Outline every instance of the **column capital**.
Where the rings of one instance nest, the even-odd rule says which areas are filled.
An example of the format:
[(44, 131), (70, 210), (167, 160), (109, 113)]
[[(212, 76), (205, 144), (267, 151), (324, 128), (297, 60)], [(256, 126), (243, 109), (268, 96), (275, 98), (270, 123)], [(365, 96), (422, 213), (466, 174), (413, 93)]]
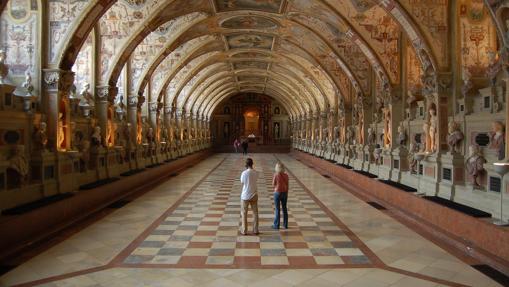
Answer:
[(149, 102), (148, 104), (149, 112), (153, 113), (157, 112), (158, 104), (157, 102)]
[(173, 110), (171, 106), (164, 106), (164, 113), (167, 114), (172, 114)]
[(74, 82), (74, 77), (75, 73), (71, 71), (58, 69), (43, 69), (43, 76), (44, 88), (49, 91), (58, 91), (69, 92)]
[(114, 86), (110, 86), (108, 85), (106, 86), (97, 86), (96, 89), (96, 98), (99, 102), (103, 102), (107, 101), (113, 104), (117, 96), (118, 92), (118, 88)]
[(129, 95), (127, 98), (128, 107), (133, 108), (133, 107), (137, 107), (138, 99), (139, 98), (135, 95)]

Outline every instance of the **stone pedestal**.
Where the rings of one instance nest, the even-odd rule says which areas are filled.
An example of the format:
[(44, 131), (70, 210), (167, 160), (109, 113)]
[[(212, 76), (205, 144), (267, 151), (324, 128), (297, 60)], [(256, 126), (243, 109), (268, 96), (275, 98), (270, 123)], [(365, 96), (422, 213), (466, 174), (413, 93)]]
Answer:
[(379, 165), (379, 170), (378, 177), (382, 179), (389, 180), (391, 180), (392, 176), (393, 166), (393, 158), (392, 151), (388, 149), (382, 151), (381, 158), (382, 156), (380, 167)]
[(373, 152), (374, 148), (372, 145), (367, 145), (363, 147), (363, 166), (362, 170), (368, 172), (370, 172), (371, 166), (374, 165), (375, 165), (374, 162)]
[(110, 177), (116, 177), (120, 176), (120, 174), (128, 171), (129, 169), (129, 165), (126, 161), (126, 153), (127, 153), (126, 149), (122, 146), (115, 146), (114, 148), (108, 149), (108, 173)]
[(57, 176), (58, 188), (59, 193), (63, 193), (72, 192), (78, 190), (78, 182), (75, 177), (78, 172), (79, 174), (79, 161), (80, 153), (76, 151), (69, 151), (65, 152), (57, 152), (57, 159), (59, 171)]
[(347, 153), (347, 147), (344, 145), (340, 145), (339, 148), (339, 152), (336, 157), (336, 162), (339, 164), (345, 164), (345, 162), (348, 162)]
[(355, 146), (355, 159), (353, 162), (353, 168), (356, 170), (362, 170), (364, 169), (365, 159), (364, 152), (364, 148), (362, 145), (359, 145)]
[(91, 150), (91, 166), (96, 172), (96, 180), (100, 180), (103, 179), (108, 178), (108, 172), (106, 163), (107, 161), (107, 153), (105, 149), (101, 147)]
[(448, 153), (442, 155), (440, 159), (441, 164), (440, 177), (440, 183), (438, 192), (438, 196), (449, 199), (454, 200), (457, 185), (463, 185), (465, 182), (464, 173), (465, 175), (465, 160), (463, 155), (456, 153), (452, 154)]
[(41, 182), (42, 193), (45, 197), (57, 194), (58, 192), (56, 177), (57, 167), (55, 154), (47, 151), (41, 151), (33, 154), (31, 158), (31, 178), (33, 181), (37, 181)]
[(408, 164), (408, 150), (403, 147), (399, 147), (392, 151), (392, 166), (393, 168), (391, 176), (391, 180), (397, 182), (401, 182), (402, 176), (404, 172), (408, 171), (409, 167)]
[(439, 172), (441, 167), (438, 158), (437, 154), (431, 154), (433, 155), (428, 155), (421, 161), (423, 173), (420, 180), (420, 185), (419, 183), (420, 188), (419, 192), (434, 196), (437, 195), (438, 191), (440, 178), (439, 177)]

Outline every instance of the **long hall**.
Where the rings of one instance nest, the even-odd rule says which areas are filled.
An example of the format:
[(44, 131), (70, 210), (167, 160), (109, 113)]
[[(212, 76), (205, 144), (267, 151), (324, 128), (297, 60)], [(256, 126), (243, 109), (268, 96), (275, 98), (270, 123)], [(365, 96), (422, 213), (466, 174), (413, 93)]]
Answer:
[[(398, 221), (393, 214), (376, 209), (310, 167), (286, 154), (253, 154), (254, 168), (261, 174), (257, 183), (259, 195), (260, 234), (243, 236), (239, 232), (240, 194), (241, 186), (239, 177), (244, 165), (245, 157), (239, 154), (217, 154), (167, 180), (116, 210), (77, 231), (0, 278), (1, 286), (248, 286), (502, 286), (470, 266), (473, 261), (436, 244)], [(284, 163), (290, 176), (289, 207), (289, 229), (275, 230), (271, 228), (273, 218), (272, 179), (274, 166), (277, 161)]]
[(509, 0), (0, 0), (0, 286), (238, 286), (242, 285), (379, 286), (509, 286), (509, 80)]

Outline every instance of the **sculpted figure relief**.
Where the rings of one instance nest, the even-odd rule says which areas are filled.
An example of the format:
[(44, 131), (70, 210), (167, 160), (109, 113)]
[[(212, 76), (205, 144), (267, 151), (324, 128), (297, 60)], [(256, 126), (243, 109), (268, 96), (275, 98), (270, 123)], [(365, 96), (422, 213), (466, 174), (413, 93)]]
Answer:
[(41, 122), (39, 128), (35, 131), (33, 139), (34, 139), (34, 149), (38, 151), (42, 151), (46, 150), (46, 146), (48, 142), (47, 131), (47, 125), (45, 122)]
[(415, 157), (415, 154), (419, 152), (418, 150), (418, 146), (413, 143), (410, 143), (408, 157), (407, 157), (409, 165), (410, 171), (412, 174), (416, 174), (417, 172), (418, 161), (417, 160)]
[(401, 147), (405, 146), (407, 138), (404, 128), (403, 123), (401, 123), (398, 127), (398, 143)]
[(93, 97), (89, 91), (90, 89), (90, 84), (86, 83), (83, 86), (82, 90), (80, 92), (80, 98), (81, 98), (80, 102), (80, 106), (88, 106), (93, 107), (95, 104)]
[(19, 177), (19, 181), (20, 185), (24, 185), (26, 184), (28, 180), (29, 168), (29, 164), (27, 159), (24, 153), (24, 146), (19, 145), (21, 146), (15, 146), (13, 152), (12, 156), (9, 159), (9, 168), (10, 168), (18, 173)]
[(503, 123), (499, 121), (494, 121), (496, 122), (492, 122), (492, 130), (490, 134), (490, 148), (493, 149), (497, 150), (498, 155), (498, 159), (500, 160), (504, 159), (505, 155), (505, 128)]
[(460, 152), (460, 142), (463, 140), (464, 136), (460, 129), (460, 125), (456, 122), (455, 121), (451, 121), (448, 125), (448, 136), (447, 141), (449, 148), (449, 152), (453, 153), (457, 153)]
[(370, 126), (368, 129), (368, 145), (371, 145), (376, 144), (376, 135), (374, 129), (373, 130)]
[(437, 122), (436, 109), (432, 106), (431, 106), (428, 111), (429, 112), (428, 116), (428, 120), (427, 122), (423, 124), (423, 129), (425, 136), (425, 152), (428, 153), (433, 153), (436, 151), (437, 145)]
[(65, 136), (66, 138), (65, 131), (66, 126), (65, 121), (63, 115), (63, 113), (59, 113), (59, 116), (57, 124), (57, 147), (60, 151), (60, 149), (65, 149)]
[(101, 128), (100, 126), (96, 126), (94, 129), (93, 133), (91, 136), (91, 141), (90, 139), (91, 145), (92, 147), (97, 148), (101, 147), (103, 145), (102, 141), (101, 132)]
[(384, 133), (383, 138), (383, 142), (384, 148), (389, 148), (391, 147), (392, 137), (392, 130), (391, 123), (392, 125), (391, 111), (390, 107), (384, 107), (383, 110)]
[(485, 158), (481, 155), (479, 147), (476, 145), (471, 145), (469, 148), (469, 157), (467, 158), (466, 167), (468, 173), (471, 177), (471, 184), (476, 188), (481, 188), (482, 184), (481, 180), (482, 178), (482, 174), (484, 170), (483, 164), (486, 163)]

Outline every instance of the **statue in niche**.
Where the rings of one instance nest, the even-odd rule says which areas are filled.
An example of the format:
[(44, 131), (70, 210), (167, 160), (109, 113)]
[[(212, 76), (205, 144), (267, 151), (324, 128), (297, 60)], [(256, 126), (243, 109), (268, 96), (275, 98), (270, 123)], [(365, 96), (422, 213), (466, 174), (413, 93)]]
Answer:
[(168, 141), (169, 131), (168, 133), (168, 128), (162, 128), (161, 131), (161, 141), (166, 142)]
[(137, 123), (136, 140), (137, 144), (142, 144), (143, 136), (143, 132), (142, 119), (141, 110), (139, 109), (137, 109)]
[(416, 94), (416, 91), (413, 89), (409, 89), (407, 92), (407, 96), (406, 101), (409, 107), (410, 106), (417, 100)]
[(429, 109), (428, 120), (427, 122), (423, 124), (423, 129), (425, 137), (425, 152), (428, 153), (434, 153), (436, 150), (437, 145), (436, 141), (437, 137), (437, 121), (436, 110), (432, 104)]
[(0, 50), (0, 84), (7, 84), (7, 81), (6, 83), (8, 72), (9, 72), (8, 67), (5, 63), (6, 55), (5, 51), (1, 49)]
[(374, 119), (375, 117), (376, 122), (379, 122), (380, 120), (380, 115), (384, 114), (383, 113), (383, 109), (384, 105), (382, 96), (381, 95), (377, 95), (376, 99), (375, 110)]
[(391, 146), (392, 139), (391, 122), (391, 111), (390, 107), (384, 107), (383, 110), (384, 129), (383, 140), (383, 144), (384, 148), (390, 148)]
[(113, 107), (114, 106), (110, 105), (108, 107), (106, 135), (106, 142), (108, 147), (111, 147), (115, 145), (115, 136), (116, 126), (113, 122)]
[(377, 144), (373, 152), (373, 156), (375, 160), (375, 164), (378, 165), (379, 165), (383, 162), (381, 162), (382, 158), (381, 156), (382, 150), (380, 147), (381, 146)]
[(358, 144), (364, 144), (364, 113), (362, 103), (362, 98), (358, 97), (357, 101), (359, 102), (354, 105), (355, 120), (356, 126), (356, 140)]
[(277, 139), (279, 139), (280, 135), (279, 133), (280, 131), (279, 127), (279, 123), (275, 123), (274, 126), (274, 137)]
[(161, 120), (158, 114), (156, 117), (156, 122), (155, 139), (156, 143), (160, 143), (161, 141)]
[(323, 128), (322, 131), (322, 143), (324, 144), (328, 142), (328, 130), (327, 128)]
[(116, 107), (115, 111), (117, 116), (120, 121), (122, 121), (126, 112), (126, 107), (124, 103), (124, 97), (121, 95), (120, 94), (116, 103)]
[(94, 126), (94, 130), (91, 136), (91, 145), (93, 148), (97, 148), (102, 147), (103, 143), (102, 144), (101, 128), (100, 126), (96, 126), (95, 128)]
[(497, 150), (497, 155), (499, 160), (500, 160), (504, 159), (505, 155), (505, 127), (503, 123), (499, 121), (493, 121), (491, 127), (492, 125), (492, 130), (490, 133), (490, 148), (493, 149)]
[(8, 167), (13, 170), (18, 174), (19, 178), (19, 182), (21, 186), (25, 185), (26, 184), (28, 180), (29, 168), (29, 164), (27, 159), (24, 153), (24, 146), (20, 145), (14, 147), (12, 156), (9, 159), (9, 165)]
[(57, 146), (58, 150), (65, 150), (65, 137), (66, 139), (65, 130), (66, 126), (65, 124), (65, 120), (63, 114), (64, 113), (59, 113), (57, 124)]
[(23, 82), (22, 87), (26, 89), (27, 91), (26, 97), (32, 97), (33, 95), (34, 87), (32, 83), (32, 79), (31, 75), (29, 71), (27, 71), (25, 75), (25, 82)]
[(368, 145), (371, 145), (376, 144), (376, 135), (374, 130), (370, 127), (368, 129)]
[(339, 128), (340, 127), (336, 126), (334, 128), (334, 141), (336, 144), (339, 143)]
[(44, 151), (46, 150), (46, 146), (48, 142), (47, 131), (47, 125), (45, 122), (41, 122), (38, 129), (34, 132), (33, 140), (34, 144), (34, 149), (37, 151)]
[(346, 132), (346, 141), (347, 145), (351, 145), (354, 144), (355, 140), (355, 136), (354, 127), (352, 126), (348, 126)]
[(417, 174), (418, 161), (417, 160), (415, 157), (415, 155), (419, 152), (418, 147), (416, 144), (412, 143), (410, 143), (408, 157), (407, 156), (409, 167), (411, 174)]
[(464, 139), (464, 135), (460, 129), (460, 124), (454, 121), (450, 121), (448, 125), (448, 134), (447, 141), (449, 148), (449, 152), (452, 153), (459, 153), (460, 151), (460, 142)]
[(155, 139), (154, 132), (153, 128), (149, 127), (151, 128), (148, 128), (146, 135), (146, 139), (147, 143), (152, 144), (153, 144)]
[(463, 80), (463, 84), (461, 88), (461, 93), (462, 91), (463, 98), (465, 98), (467, 97), (470, 90), (472, 89), (473, 85), (471, 79), (471, 74), (467, 67), (463, 67), (463, 77), (462, 75)]
[(80, 98), (81, 98), (79, 106), (86, 106), (93, 107), (95, 104), (94, 99), (90, 92), (89, 93), (90, 88), (90, 84), (86, 83), (83, 86), (82, 90), (80, 92)]
[(339, 140), (341, 144), (344, 144), (346, 141), (346, 127), (344, 113), (340, 111), (338, 123), (339, 125)]
[(404, 147), (406, 143), (407, 138), (403, 124), (404, 123), (400, 123), (400, 125), (398, 127), (398, 143), (400, 147)]
[(467, 158), (466, 167), (468, 173), (471, 177), (471, 183), (474, 188), (481, 188), (482, 184), (481, 180), (484, 170), (483, 166), (486, 162), (485, 158), (481, 155), (480, 151), (479, 146), (475, 145), (470, 145), (469, 150), (469, 157)]

